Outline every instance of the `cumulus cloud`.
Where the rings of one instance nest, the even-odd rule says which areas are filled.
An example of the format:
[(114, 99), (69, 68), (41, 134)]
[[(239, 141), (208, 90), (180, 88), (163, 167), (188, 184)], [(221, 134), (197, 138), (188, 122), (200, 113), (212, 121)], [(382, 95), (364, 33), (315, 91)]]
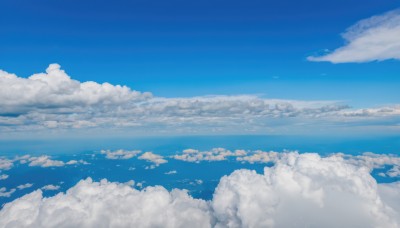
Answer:
[(30, 163), (29, 162), (29, 166), (39, 166), (44, 168), (49, 167), (60, 167), (65, 165), (66, 164), (62, 161), (56, 160), (52, 160), (50, 156), (46, 155), (41, 155), (43, 156), (35, 157), (31, 157), (28, 159)]
[[(168, 161), (164, 159), (164, 157), (160, 155), (152, 153), (153, 152), (146, 152), (137, 158), (139, 159), (154, 163), (155, 166), (159, 166), (160, 164), (167, 163)], [(152, 168), (154, 168), (153, 166)]]
[[(128, 129), (134, 132), (141, 132), (145, 129), (157, 130), (161, 132), (168, 128), (168, 134), (172, 128), (177, 132), (233, 132), (246, 132), (264, 131), (273, 127), (287, 124), (292, 121), (297, 122), (315, 124), (317, 120), (346, 122), (362, 120), (371, 121), (368, 117), (381, 118), (391, 118), (399, 116), (399, 106), (375, 108), (352, 109), (347, 105), (337, 101), (308, 101), (268, 99), (253, 95), (217, 96), (205, 96), (182, 98), (171, 98), (155, 97), (148, 93), (135, 91), (125, 86), (113, 85), (106, 83), (101, 84), (94, 82), (80, 82), (72, 79), (62, 70), (58, 64), (52, 64), (47, 68), (46, 73), (35, 74), (27, 78), (19, 77), (1, 70), (0, 75), (0, 132), (22, 132), (55, 129), (107, 128), (114, 129)], [(291, 121), (279, 121), (283, 119)]]
[(7, 192), (7, 188), (3, 187), (1, 187), (0, 190), (0, 197), (7, 197), (7, 198), (11, 196), (16, 190), (15, 188), (11, 189), (8, 191)]
[(136, 150), (130, 151), (120, 149), (120, 150), (113, 151), (107, 150), (101, 150), (101, 154), (105, 154), (107, 159), (114, 159), (112, 160), (119, 159), (129, 159), (134, 157), (141, 152), (140, 150)]
[(0, 174), (0, 180), (4, 180), (8, 178), (10, 176), (6, 174), (2, 174), (1, 176)]
[(31, 183), (28, 183), (24, 184), (17, 186), (18, 189), (21, 190), (32, 187), (34, 185)]
[(400, 59), (400, 10), (394, 10), (381, 15), (362, 20), (349, 28), (347, 30), (342, 36), (345, 40), (346, 44), (330, 53), (320, 56), (312, 56), (308, 57), (308, 60), (313, 61), (326, 61), (334, 63), (359, 62), (380, 61), (391, 59)]
[(210, 227), (211, 218), (210, 211), (206, 202), (194, 199), (188, 195), (186, 191), (180, 190), (174, 190), (169, 192), (162, 187), (148, 187), (141, 191), (136, 190), (124, 184), (111, 183), (104, 180), (100, 182), (93, 182), (90, 178), (80, 182), (74, 187), (70, 189), (65, 193), (60, 193), (53, 197), (43, 199), (42, 192), (38, 190), (4, 206), (0, 213), (0, 227), (12, 226), (17, 227), (52, 227), (59, 226), (82, 227)]
[(58, 185), (46, 185), (41, 188), (41, 189), (45, 191), (52, 191), (59, 190), (60, 188), (60, 186)]
[(224, 148), (214, 148), (208, 151), (201, 151), (194, 149), (189, 149), (183, 150), (182, 154), (179, 154), (172, 156), (174, 159), (179, 160), (190, 162), (195, 162), (197, 163), (201, 161), (221, 161), (225, 160), (229, 157), (238, 156), (243, 156), (247, 154), (247, 152), (243, 150), (237, 150), (233, 151), (233, 152)]
[(345, 161), (343, 157), (333, 155), (323, 158), (316, 154), (299, 154), (294, 152), (285, 154), (271, 167), (265, 167), (263, 175), (250, 170), (238, 170), (220, 180), (212, 200), (208, 201), (193, 198), (185, 191), (176, 189), (169, 192), (164, 187), (147, 187), (140, 191), (133, 188), (126, 184), (111, 183), (105, 180), (94, 182), (90, 179), (83, 180), (66, 192), (47, 198), (43, 197), (40, 189), (5, 205), (0, 212), (0, 227), (50, 227), (59, 226), (88, 227), (211, 227), (360, 227), (399, 227), (400, 183), (377, 184), (370, 174), (368, 168), (360, 167)]
[(12, 168), (13, 166), (13, 161), (6, 158), (0, 158), (0, 170), (8, 170)]

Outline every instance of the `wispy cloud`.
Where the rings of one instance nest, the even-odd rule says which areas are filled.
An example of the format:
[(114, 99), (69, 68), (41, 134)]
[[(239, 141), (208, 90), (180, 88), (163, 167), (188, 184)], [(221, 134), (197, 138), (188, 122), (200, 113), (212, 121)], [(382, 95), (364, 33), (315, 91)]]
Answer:
[(342, 36), (346, 42), (344, 46), (322, 56), (311, 56), (307, 58), (310, 61), (326, 61), (334, 63), (362, 62), (379, 61), (394, 59), (400, 60), (400, 10), (395, 10), (387, 13), (362, 20), (349, 28), (347, 30)]

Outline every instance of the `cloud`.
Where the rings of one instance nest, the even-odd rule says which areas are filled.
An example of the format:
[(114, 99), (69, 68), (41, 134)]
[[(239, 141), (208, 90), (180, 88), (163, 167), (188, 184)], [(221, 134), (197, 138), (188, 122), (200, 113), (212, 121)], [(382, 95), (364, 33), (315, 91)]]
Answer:
[(105, 180), (94, 182), (90, 179), (83, 180), (66, 192), (47, 198), (43, 197), (40, 189), (5, 205), (0, 212), (0, 227), (49, 227), (62, 226), (85, 227), (193, 227), (351, 227), (399, 227), (400, 217), (400, 183), (378, 184), (369, 173), (369, 169), (346, 162), (343, 157), (333, 155), (323, 158), (316, 154), (299, 154), (294, 152), (285, 154), (271, 167), (265, 167), (263, 175), (250, 170), (238, 170), (220, 180), (212, 200), (208, 201), (192, 198), (186, 191), (175, 189), (169, 192), (163, 186), (147, 187), (140, 191), (125, 184), (112, 183)]
[[(164, 163), (165, 163), (169, 162), (163, 158), (163, 156), (156, 154), (155, 154), (151, 152), (146, 152), (137, 158), (139, 159), (154, 163), (155, 166), (157, 166)], [(154, 168), (153, 166), (152, 168)]]
[(6, 158), (1, 158), (0, 156), (0, 170), (8, 170), (12, 168), (13, 166), (13, 161)]
[(3, 187), (1, 187), (0, 190), (0, 197), (7, 197), (7, 198), (11, 196), (16, 190), (15, 188), (11, 189), (8, 191), (7, 192), (7, 188)]
[(139, 92), (125, 86), (113, 85), (106, 83), (101, 84), (94, 82), (80, 82), (72, 79), (62, 70), (58, 64), (52, 64), (47, 68), (46, 73), (35, 74), (27, 78), (19, 77), (1, 70), (0, 80), (0, 133), (10, 133), (17, 134), (23, 132), (51, 131), (77, 129), (98, 129), (119, 130), (123, 129), (138, 133), (148, 132), (171, 133), (171, 128), (175, 133), (224, 132), (228, 133), (259, 132), (276, 132), (285, 128), (289, 123), (293, 128), (296, 124), (307, 124), (311, 126), (335, 122), (346, 123), (363, 120), (368, 122), (377, 119), (391, 119), (399, 117), (400, 109), (398, 105), (388, 107), (353, 109), (339, 101), (309, 101), (268, 99), (253, 95), (217, 96), (204, 96), (181, 98), (172, 98), (156, 97), (147, 92)]
[(311, 56), (307, 58), (310, 61), (326, 61), (334, 63), (360, 62), (381, 61), (391, 59), (400, 59), (400, 10), (394, 10), (381, 15), (362, 20), (349, 28), (347, 30), (342, 36), (345, 40), (346, 44), (330, 53), (320, 56)]
[(59, 190), (60, 188), (60, 186), (58, 185), (46, 185), (41, 188), (41, 189), (45, 191), (52, 191)]
[(174, 190), (169, 192), (162, 187), (149, 187), (141, 191), (136, 190), (124, 184), (111, 183), (104, 180), (100, 182), (93, 182), (90, 178), (80, 182), (65, 193), (61, 193), (54, 197), (46, 198), (42, 198), (42, 192), (38, 190), (19, 199), (10, 204), (5, 205), (0, 212), (0, 227), (12, 226), (17, 227), (54, 227), (59, 226), (82, 227), (209, 227), (211, 217), (207, 202), (200, 200), (196, 200), (189, 196), (186, 191), (180, 190)]
[(177, 171), (176, 170), (172, 170), (167, 172), (166, 172), (163, 174), (170, 175), (177, 174)]
[(101, 154), (105, 154), (107, 159), (114, 159), (112, 160), (119, 159), (129, 159), (134, 157), (141, 152), (140, 150), (136, 150), (130, 151), (120, 149), (120, 150), (113, 151), (107, 150), (101, 150)]
[(6, 174), (2, 174), (1, 176), (0, 174), (0, 180), (4, 180), (8, 178), (10, 176)]
[(35, 157), (30, 157), (29, 160), (29, 166), (39, 166), (44, 168), (49, 167), (60, 167), (65, 165), (66, 164), (62, 161), (56, 160), (52, 160), (50, 156), (46, 155), (41, 155), (43, 156)]
[(247, 154), (247, 152), (243, 150), (236, 150), (233, 152), (224, 148), (214, 148), (209, 151), (201, 151), (193, 149), (189, 149), (183, 150), (182, 154), (180, 154), (172, 156), (174, 159), (179, 160), (190, 162), (197, 162), (197, 163), (201, 161), (221, 161), (225, 160), (229, 157), (239, 156), (243, 156)]
[(17, 186), (18, 189), (21, 190), (32, 187), (34, 185), (31, 183), (27, 183), (22, 185)]

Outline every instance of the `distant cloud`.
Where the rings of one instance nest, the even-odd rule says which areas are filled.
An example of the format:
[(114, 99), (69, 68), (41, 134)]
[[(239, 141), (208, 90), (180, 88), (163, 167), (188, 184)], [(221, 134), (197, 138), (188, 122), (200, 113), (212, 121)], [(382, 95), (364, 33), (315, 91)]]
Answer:
[(46, 155), (41, 155), (43, 156), (35, 157), (30, 157), (29, 160), (29, 166), (39, 166), (44, 168), (49, 167), (58, 167), (63, 166), (66, 164), (62, 161), (56, 160), (52, 160), (50, 156)]
[(59, 190), (60, 188), (60, 186), (56, 185), (46, 185), (44, 186), (40, 189), (47, 191), (52, 191)]
[(214, 148), (209, 151), (201, 151), (193, 149), (187, 149), (182, 151), (182, 154), (180, 154), (172, 156), (174, 159), (179, 160), (190, 162), (211, 161), (222, 161), (227, 159), (227, 157), (237, 156), (241, 156), (246, 155), (247, 152), (243, 150), (236, 150), (233, 152), (224, 148)]
[[(96, 134), (102, 134), (103, 130), (123, 132), (129, 131), (135, 134), (142, 134), (146, 132), (155, 132), (159, 134), (222, 133), (230, 134), (237, 133), (277, 133), (284, 131), (292, 133), (297, 128), (303, 131), (309, 128), (299, 127), (306, 125), (313, 127), (322, 125), (337, 126), (341, 124), (326, 124), (330, 123), (342, 123), (349, 124), (362, 121), (367, 125), (377, 120), (387, 120), (388, 126), (393, 126), (390, 122), (395, 122), (400, 115), (400, 105), (394, 105), (386, 107), (353, 109), (349, 106), (339, 101), (311, 101), (268, 99), (253, 95), (217, 96), (204, 96), (181, 98), (174, 98), (154, 97), (151, 93), (135, 91), (125, 86), (113, 85), (106, 83), (101, 84), (94, 82), (81, 82), (71, 79), (58, 64), (52, 64), (47, 68), (46, 73), (35, 74), (28, 78), (21, 77), (2, 71), (0, 73), (0, 129), (0, 134), (10, 135), (6, 133), (16, 134), (34, 132), (67, 132), (72, 129), (93, 129)], [(292, 126), (288, 131), (287, 125)]]
[(18, 189), (21, 190), (32, 187), (34, 185), (31, 183), (27, 183), (22, 185), (17, 186)]
[[(164, 157), (160, 155), (152, 153), (153, 152), (146, 152), (137, 158), (139, 159), (154, 163), (155, 166), (159, 166), (160, 164), (167, 163), (168, 161), (164, 159)], [(152, 168), (156, 168), (154, 167), (149, 167)]]
[(16, 190), (15, 188), (11, 189), (8, 191), (7, 192), (7, 188), (3, 187), (1, 187), (0, 190), (0, 197), (7, 197), (7, 198), (11, 196)]
[(6, 158), (1, 158), (0, 156), (0, 170), (8, 170), (12, 168), (13, 166), (13, 161)]
[(177, 174), (177, 171), (176, 170), (172, 170), (167, 172), (166, 172), (163, 174), (170, 175)]
[(8, 179), (9, 175), (5, 174), (1, 174), (3, 175), (0, 175), (0, 180), (3, 180)]
[(112, 160), (119, 159), (129, 159), (134, 157), (141, 152), (140, 150), (136, 150), (130, 151), (120, 149), (120, 150), (113, 151), (109, 150), (101, 150), (101, 154), (105, 154), (107, 159), (114, 159)]
[(320, 56), (311, 56), (307, 58), (310, 61), (326, 61), (334, 63), (360, 62), (381, 61), (391, 59), (395, 59), (400, 60), (400, 10), (395, 10), (387, 13), (362, 20), (349, 28), (347, 30), (342, 36), (346, 41), (346, 44), (330, 53)]
[[(75, 186), (65, 192), (52, 197), (44, 198), (40, 189), (5, 205), (0, 212), (0, 227), (47, 227), (51, 226), (94, 227), (104, 226), (113, 227), (293, 227), (400, 227), (400, 183), (378, 184), (369, 173), (369, 169), (346, 162), (342, 157), (334, 155), (323, 158), (316, 154), (301, 154), (289, 152), (276, 161), (274, 166), (265, 168), (263, 174), (259, 174), (254, 171), (242, 169), (222, 178), (216, 188), (212, 200), (208, 201), (192, 198), (187, 191), (175, 189), (170, 192), (161, 186), (147, 187), (140, 191), (130, 187), (134, 182), (120, 184), (106, 181), (94, 182), (90, 179), (82, 180)], [(202, 180), (197, 180), (192, 184), (202, 184)], [(7, 191), (0, 189), (0, 194)]]

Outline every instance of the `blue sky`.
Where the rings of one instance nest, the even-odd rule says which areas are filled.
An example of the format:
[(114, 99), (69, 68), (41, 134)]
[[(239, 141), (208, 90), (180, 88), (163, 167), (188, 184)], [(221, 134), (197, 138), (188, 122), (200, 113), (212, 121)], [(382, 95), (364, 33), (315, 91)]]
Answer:
[(400, 3), (391, 0), (375, 1), (323, 1), (310, 0), (298, 2), (292, 1), (115, 1), (20, 1), (1, 1), (0, 69), (15, 73), (20, 76), (26, 76), (42, 71), (50, 63), (60, 63), (74, 79), (82, 81), (90, 80), (125, 85), (140, 91), (149, 91), (156, 95), (169, 97), (214, 94), (260, 94), (267, 97), (289, 99), (321, 99), (350, 100), (353, 105), (374, 105), (399, 102), (400, 96), (396, 95), (396, 89), (400, 79), (397, 75), (399, 71), (399, 61), (391, 60), (383, 62), (336, 64), (306, 61), (307, 56), (340, 47), (344, 42), (340, 35), (347, 28), (360, 20), (398, 8)]

